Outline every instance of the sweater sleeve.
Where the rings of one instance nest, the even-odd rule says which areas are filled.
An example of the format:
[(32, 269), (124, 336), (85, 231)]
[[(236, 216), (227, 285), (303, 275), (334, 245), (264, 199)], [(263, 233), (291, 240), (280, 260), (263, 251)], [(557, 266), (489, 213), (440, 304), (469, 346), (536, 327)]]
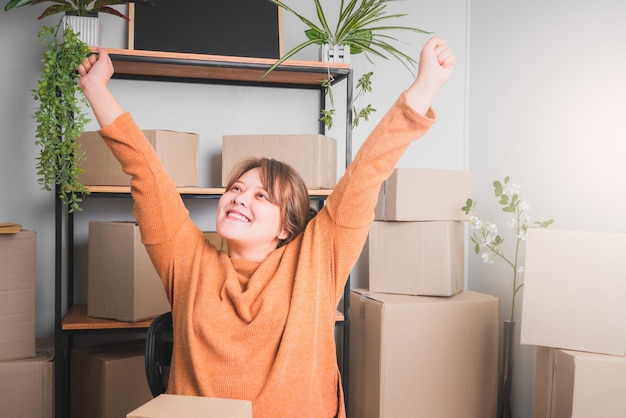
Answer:
[[(167, 290), (173, 284), (167, 280), (172, 277), (174, 256), (181, 230), (185, 227), (193, 228), (189, 213), (184, 204), (175, 184), (163, 167), (153, 147), (128, 113), (123, 113), (111, 124), (103, 128), (99, 132), (116, 157), (120, 162), (125, 173), (131, 176), (131, 192), (134, 202), (134, 213), (140, 228), (142, 240), (148, 251), (158, 273), (163, 280)], [(201, 232), (195, 235), (201, 237)]]
[(359, 228), (369, 225), (373, 220), (373, 214), (381, 184), (391, 175), (399, 159), (411, 143), (426, 133), (433, 124), (436, 117), (434, 111), (430, 108), (426, 115), (421, 115), (411, 108), (406, 101), (406, 93), (403, 93), (367, 138), (328, 199), (327, 208), (336, 225), (351, 228)]
[[(413, 141), (425, 134), (435, 121), (436, 116), (433, 110), (429, 109), (426, 115), (418, 114), (407, 102), (404, 92), (374, 129), (357, 153), (354, 159), (327, 200), (326, 205), (317, 217), (315, 230), (328, 235), (314, 239), (328, 243), (330, 248), (334, 281), (335, 297), (338, 301), (348, 276), (359, 256), (368, 234), (369, 227), (374, 218), (374, 211), (381, 185), (392, 173), (398, 160)], [(322, 224), (327, 226), (323, 228), (317, 228)]]

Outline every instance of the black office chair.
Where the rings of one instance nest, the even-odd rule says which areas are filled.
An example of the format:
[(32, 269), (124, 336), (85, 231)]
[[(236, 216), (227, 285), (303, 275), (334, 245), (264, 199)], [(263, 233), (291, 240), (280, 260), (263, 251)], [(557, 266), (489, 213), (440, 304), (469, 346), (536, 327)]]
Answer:
[(154, 319), (147, 331), (146, 341), (145, 364), (146, 374), (149, 387), (154, 397), (166, 392), (169, 376), (173, 345), (173, 334), (172, 317), (171, 312), (167, 312)]

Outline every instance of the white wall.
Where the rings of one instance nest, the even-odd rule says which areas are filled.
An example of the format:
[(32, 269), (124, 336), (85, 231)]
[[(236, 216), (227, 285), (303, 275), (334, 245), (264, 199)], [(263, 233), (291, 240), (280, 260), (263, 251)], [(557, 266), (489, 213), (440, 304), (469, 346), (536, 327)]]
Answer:
[[(494, 0), (471, 0), (469, 57), (469, 168), (475, 172), (475, 194), (485, 218), (493, 220), (505, 231), (508, 218), (500, 213), (492, 193), (491, 182), (507, 175), (524, 187), (524, 193), (532, 208), (531, 219), (541, 220), (553, 217), (556, 223), (550, 228), (614, 232), (626, 232), (626, 189), (623, 185), (626, 174), (626, 128), (623, 122), (626, 111), (626, 3), (618, 0), (578, 1), (555, 0), (551, 1), (530, 0), (521, 2)], [(479, 258), (470, 253), (469, 288), (501, 296), (502, 317), (509, 316), (511, 271), (501, 263), (485, 266)], [(516, 345), (514, 356), (514, 417), (532, 418), (534, 347)], [(521, 298), (517, 302), (517, 318), (520, 318)]]

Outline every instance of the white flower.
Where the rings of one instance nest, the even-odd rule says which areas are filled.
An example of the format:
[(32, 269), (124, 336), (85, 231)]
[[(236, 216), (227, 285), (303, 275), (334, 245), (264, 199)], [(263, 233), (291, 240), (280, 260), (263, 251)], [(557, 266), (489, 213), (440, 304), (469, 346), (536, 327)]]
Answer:
[(519, 265), (517, 270), (519, 274), (523, 274), (524, 272), (524, 267), (523, 265)]
[(519, 209), (522, 211), (530, 211), (531, 209), (530, 205), (523, 199), (521, 199), (519, 203)]
[(508, 186), (504, 188), (503, 193), (508, 196), (513, 197), (515, 195), (520, 195), (522, 190), (521, 186), (517, 184), (512, 183), (508, 185)]

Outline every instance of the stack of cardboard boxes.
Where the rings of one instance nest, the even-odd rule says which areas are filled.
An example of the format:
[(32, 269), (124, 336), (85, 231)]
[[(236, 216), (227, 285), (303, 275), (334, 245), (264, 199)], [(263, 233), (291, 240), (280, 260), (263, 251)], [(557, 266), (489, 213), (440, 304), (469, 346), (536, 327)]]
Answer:
[(0, 387), (0, 415), (8, 417), (39, 418), (51, 418), (53, 414), (54, 383), (53, 348), (36, 343), (35, 323), (36, 277), (36, 235), (34, 231), (23, 230), (18, 226), (5, 234), (10, 229), (0, 226), (0, 320), (2, 324), (0, 328)]
[(524, 300), (522, 308), (521, 343), (537, 346), (534, 405), (534, 418), (574, 417), (579, 418), (620, 418), (626, 415), (626, 325), (626, 234), (540, 229), (531, 229), (528, 234), (526, 248)]
[(496, 416), (499, 307), (498, 298), (479, 293), (464, 291), (465, 242), (463, 204), (472, 193), (472, 176), (468, 171), (413, 169), (398, 168), (382, 187), (376, 211), (376, 220), (371, 227), (368, 241), (369, 257), (369, 290), (353, 289), (350, 298), (350, 368), (348, 410), (350, 417), (366, 418), (370, 417), (487, 418)]
[[(87, 309), (88, 316), (127, 322), (135, 322), (154, 318), (170, 309), (162, 284), (141, 241), (140, 233), (136, 222), (110, 221), (91, 221), (89, 225), (88, 242)], [(123, 417), (129, 411), (149, 401), (152, 397), (147, 383), (145, 371), (145, 338), (140, 339), (72, 348), (71, 373), (70, 418), (90, 417), (95, 418)], [(178, 187), (198, 187), (198, 159), (199, 139), (197, 134), (162, 130), (143, 130), (165, 169)], [(120, 164), (97, 132), (84, 132), (78, 140), (86, 156), (81, 165), (84, 171), (79, 178), (87, 186), (129, 186), (131, 177), (123, 172)]]

